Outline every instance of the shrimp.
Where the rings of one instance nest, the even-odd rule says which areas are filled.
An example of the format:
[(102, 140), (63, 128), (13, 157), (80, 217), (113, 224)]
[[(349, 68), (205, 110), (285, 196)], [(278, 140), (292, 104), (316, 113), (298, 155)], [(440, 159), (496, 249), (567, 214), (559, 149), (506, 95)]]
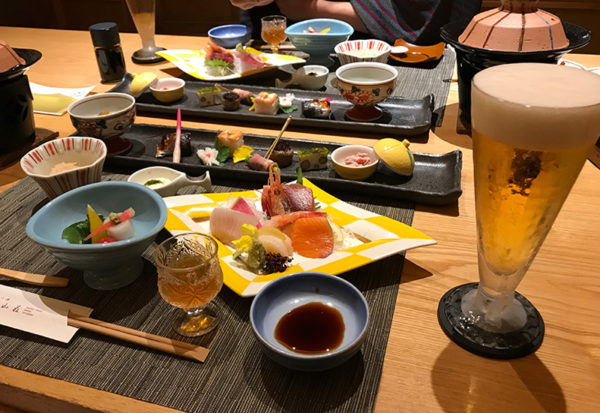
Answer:
[(276, 163), (269, 165), (269, 177), (268, 184), (270, 185), (263, 186), (261, 201), (263, 211), (270, 216), (274, 216), (284, 214), (287, 212), (285, 203), (283, 185), (281, 184), (280, 173), (279, 169)]

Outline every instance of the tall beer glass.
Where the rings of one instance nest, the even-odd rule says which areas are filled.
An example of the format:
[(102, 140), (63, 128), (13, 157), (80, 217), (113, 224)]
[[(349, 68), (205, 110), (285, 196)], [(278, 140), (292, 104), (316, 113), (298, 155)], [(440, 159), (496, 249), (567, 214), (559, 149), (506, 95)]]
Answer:
[(544, 240), (600, 133), (600, 76), (579, 69), (549, 64), (521, 63), (493, 67), (480, 72), (473, 78), (472, 93), (473, 160), (474, 164), (476, 213), (478, 236), (478, 265), (480, 282), (456, 287), (443, 296), (438, 311), (440, 324), (449, 337), (468, 350), (484, 356), (499, 358), (515, 358), (531, 353), (541, 345), (544, 332), (544, 321), (531, 303), (515, 291)]
[(155, 18), (156, 0), (126, 0), (127, 5), (137, 30), (142, 40), (142, 48), (134, 52), (131, 59), (136, 63), (141, 64), (156, 63), (165, 59), (155, 54), (158, 51), (165, 50), (164, 48), (156, 46), (154, 37), (155, 33)]

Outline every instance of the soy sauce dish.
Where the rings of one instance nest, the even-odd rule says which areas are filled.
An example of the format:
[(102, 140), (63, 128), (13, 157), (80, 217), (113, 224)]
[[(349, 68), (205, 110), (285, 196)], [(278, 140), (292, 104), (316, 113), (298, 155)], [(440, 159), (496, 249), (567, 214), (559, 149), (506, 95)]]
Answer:
[[(349, 282), (339, 277), (323, 273), (311, 272), (303, 272), (282, 277), (270, 283), (255, 297), (250, 310), (250, 319), (253, 330), (266, 355), (274, 361), (290, 369), (304, 371), (321, 371), (333, 368), (345, 362), (358, 352), (364, 340), (369, 319), (369, 311), (367, 303), (360, 291)], [(309, 334), (293, 334), (309, 325), (311, 330)], [(333, 349), (326, 348), (333, 343)]]

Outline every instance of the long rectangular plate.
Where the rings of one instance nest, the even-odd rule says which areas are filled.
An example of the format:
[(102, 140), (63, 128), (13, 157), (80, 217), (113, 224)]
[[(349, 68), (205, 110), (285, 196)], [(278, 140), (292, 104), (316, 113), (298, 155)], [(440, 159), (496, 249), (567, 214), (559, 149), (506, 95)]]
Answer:
[[(346, 110), (352, 107), (351, 103), (342, 98), (338, 92), (333, 93), (255, 86), (227, 84), (227, 87), (232, 89), (238, 87), (257, 94), (261, 91), (272, 91), (283, 97), (286, 93), (295, 93), (294, 103), (299, 107), (292, 114), (294, 120), (292, 124), (298, 127), (306, 127), (325, 130), (350, 131), (354, 132), (384, 135), (414, 136), (427, 133), (431, 125), (432, 112), (434, 106), (433, 95), (428, 95), (421, 99), (408, 99), (397, 97), (390, 97), (383, 102), (377, 105), (384, 113), (380, 120), (372, 122), (364, 122), (352, 121), (345, 116)], [(141, 114), (175, 114), (178, 108), (182, 110), (182, 114), (205, 118), (227, 120), (237, 122), (243, 121), (281, 125), (289, 115), (282, 113), (271, 115), (258, 114), (254, 111), (249, 111), (249, 106), (241, 105), (239, 109), (234, 111), (225, 111), (221, 105), (202, 107), (199, 103), (196, 91), (207, 86), (213, 86), (215, 82), (187, 81), (184, 88), (184, 95), (180, 100), (168, 104), (160, 102), (154, 98), (150, 91), (146, 90), (136, 98), (136, 107)], [(331, 119), (321, 119), (307, 118), (302, 114), (301, 105), (303, 101), (323, 98), (331, 98)], [(127, 74), (122, 81), (110, 91), (114, 92), (129, 93), (129, 87), (131, 80), (131, 75)]]
[[(336, 192), (340, 191), (368, 195), (386, 196), (391, 198), (402, 199), (424, 204), (441, 205), (456, 201), (461, 194), (461, 182), (462, 152), (457, 150), (441, 155), (415, 153), (415, 168), (412, 176), (388, 175), (378, 171), (365, 181), (356, 181), (345, 179), (336, 174), (330, 160), (328, 169), (308, 171), (303, 172), (304, 176), (323, 189)], [(198, 148), (213, 147), (218, 131), (211, 130), (186, 129), (182, 131), (191, 133), (193, 154), (182, 158), (180, 164), (173, 164), (171, 155), (164, 158), (155, 158), (156, 146), (163, 135), (174, 131), (172, 127), (142, 124), (135, 124), (122, 136), (132, 142), (132, 148), (125, 154), (106, 157), (106, 166), (132, 171), (151, 166), (164, 166), (171, 167), (196, 176), (208, 170), (215, 181), (220, 179), (256, 182), (262, 185), (267, 182), (267, 172), (250, 170), (244, 161), (234, 164), (230, 159), (222, 166), (204, 166), (196, 154)], [(245, 143), (264, 155), (275, 137), (247, 134), (243, 136)], [(294, 139), (288, 141), (295, 152), (318, 146), (325, 146), (330, 152), (344, 145), (333, 143)], [(298, 163), (296, 154), (292, 165), (281, 169), (282, 181), (296, 180)]]

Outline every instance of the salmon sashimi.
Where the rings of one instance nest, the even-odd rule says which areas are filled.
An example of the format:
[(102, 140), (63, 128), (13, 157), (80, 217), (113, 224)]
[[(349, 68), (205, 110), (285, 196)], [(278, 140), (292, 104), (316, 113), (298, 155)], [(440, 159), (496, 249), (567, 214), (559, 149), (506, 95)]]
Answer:
[(293, 223), (290, 235), (293, 248), (299, 255), (310, 258), (324, 258), (328, 256), (333, 252), (334, 246), (334, 238), (333, 231), (327, 217), (308, 217), (298, 219)]
[(320, 218), (327, 218), (327, 213), (320, 211), (298, 211), (291, 213), (273, 216), (270, 219), (263, 222), (263, 226), (269, 227), (275, 227), (281, 229), (295, 222), (299, 219), (304, 218), (311, 218), (315, 217)]

